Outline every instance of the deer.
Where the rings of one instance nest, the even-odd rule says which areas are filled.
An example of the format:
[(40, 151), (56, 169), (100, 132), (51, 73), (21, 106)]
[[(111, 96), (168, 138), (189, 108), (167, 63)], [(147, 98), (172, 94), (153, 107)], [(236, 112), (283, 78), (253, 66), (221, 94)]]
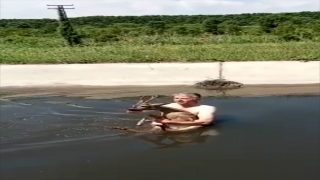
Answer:
[[(147, 117), (142, 118), (136, 125), (139, 126), (143, 125), (146, 122), (151, 122), (154, 126), (148, 132), (159, 131), (178, 132), (194, 129), (202, 126), (180, 126), (180, 129), (177, 125), (175, 128), (159, 123), (163, 119), (168, 119), (176, 121), (193, 121), (199, 118), (198, 117), (198, 116), (192, 113), (187, 111), (169, 107), (163, 106), (170, 103), (150, 103), (151, 101), (152, 100), (158, 97), (157, 95), (154, 96), (148, 97), (144, 96), (140, 97), (140, 100), (130, 108), (127, 109), (127, 112), (135, 112), (154, 111), (158, 111), (161, 113), (159, 114), (148, 114)], [(133, 131), (139, 132), (137, 130), (126, 128), (113, 128), (117, 129)], [(152, 118), (151, 120), (147, 118)]]

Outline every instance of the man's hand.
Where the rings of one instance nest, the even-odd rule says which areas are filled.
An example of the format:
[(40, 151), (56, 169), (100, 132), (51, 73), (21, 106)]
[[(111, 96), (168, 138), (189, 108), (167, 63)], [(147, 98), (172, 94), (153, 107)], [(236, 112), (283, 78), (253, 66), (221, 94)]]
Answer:
[[(184, 124), (187, 122), (176, 121), (168, 119), (165, 119), (161, 121), (161, 123), (168, 124)], [(189, 123), (190, 123), (190, 122), (189, 121)]]
[(175, 123), (171, 120), (167, 119), (164, 119), (160, 121), (162, 122), (160, 123), (169, 124)]

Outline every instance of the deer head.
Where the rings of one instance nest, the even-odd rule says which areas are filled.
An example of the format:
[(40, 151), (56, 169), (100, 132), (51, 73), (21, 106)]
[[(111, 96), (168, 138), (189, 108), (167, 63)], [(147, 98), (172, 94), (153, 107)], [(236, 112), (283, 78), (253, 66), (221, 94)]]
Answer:
[(148, 97), (144, 96), (140, 97), (140, 100), (134, 105), (130, 108), (127, 109), (130, 111), (135, 111), (152, 110), (157, 110), (157, 106), (158, 107), (162, 105), (166, 104), (168, 103), (150, 103), (150, 101), (158, 97), (157, 95), (155, 96)]

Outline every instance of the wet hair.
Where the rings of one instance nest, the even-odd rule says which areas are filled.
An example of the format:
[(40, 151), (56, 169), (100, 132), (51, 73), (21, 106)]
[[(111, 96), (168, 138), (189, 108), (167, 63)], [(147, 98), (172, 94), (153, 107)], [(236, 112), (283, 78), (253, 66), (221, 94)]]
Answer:
[(181, 95), (182, 94), (187, 96), (192, 97), (198, 100), (200, 100), (202, 96), (200, 95), (202, 94), (196, 93), (192, 93), (183, 92), (175, 94), (172, 96)]
[(197, 93), (191, 93), (199, 99), (203, 98), (202, 97), (201, 94)]

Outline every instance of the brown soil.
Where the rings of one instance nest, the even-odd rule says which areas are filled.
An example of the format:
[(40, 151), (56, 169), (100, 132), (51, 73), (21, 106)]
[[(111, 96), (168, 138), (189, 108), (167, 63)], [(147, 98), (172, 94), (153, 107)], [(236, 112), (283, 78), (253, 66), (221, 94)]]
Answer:
[[(119, 98), (126, 97), (132, 97), (144, 95), (162, 95), (169, 96), (175, 93), (180, 92), (195, 92), (199, 93), (203, 96), (222, 96), (223, 94), (222, 92), (218, 92), (214, 90), (209, 90), (197, 89), (193, 87), (185, 86), (119, 86), (115, 87), (95, 86), (59, 86), (55, 87), (9, 87), (1, 88), (0, 94), (1, 98), (10, 97), (26, 96), (45, 95), (55, 95), (74, 96), (101, 99)], [(254, 96), (277, 95), (290, 95), (303, 94), (320, 95), (320, 84), (307, 84), (303, 85), (248, 85), (243, 87), (239, 89), (229, 90), (225, 92), (224, 95), (231, 96)]]

